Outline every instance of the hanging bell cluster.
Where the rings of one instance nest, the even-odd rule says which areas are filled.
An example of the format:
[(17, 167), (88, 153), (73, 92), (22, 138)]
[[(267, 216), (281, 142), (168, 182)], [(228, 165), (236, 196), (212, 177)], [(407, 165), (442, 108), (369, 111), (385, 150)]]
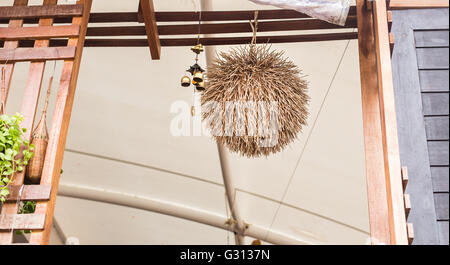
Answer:
[(196, 54), (196, 63), (190, 67), (187, 71), (192, 77), (192, 78), (187, 75), (183, 76), (181, 80), (181, 86), (184, 87), (189, 87), (191, 84), (195, 86), (196, 90), (201, 91), (205, 90), (205, 74), (204, 76), (205, 71), (198, 63), (198, 56), (201, 52), (205, 51), (202, 44), (199, 44), (195, 46), (190, 49)]

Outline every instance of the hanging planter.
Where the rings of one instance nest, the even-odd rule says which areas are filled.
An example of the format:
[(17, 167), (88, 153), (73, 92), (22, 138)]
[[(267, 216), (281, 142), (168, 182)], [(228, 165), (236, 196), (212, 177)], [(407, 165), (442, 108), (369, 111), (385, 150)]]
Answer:
[(251, 24), (254, 32), (252, 43), (246, 46), (233, 49), (227, 53), (221, 53), (214, 63), (207, 70), (207, 86), (202, 95), (203, 118), (218, 143), (224, 145), (231, 151), (249, 157), (267, 156), (281, 151), (290, 143), (296, 139), (298, 134), (306, 123), (308, 112), (307, 106), (309, 101), (307, 93), (307, 82), (301, 77), (301, 72), (295, 64), (284, 56), (283, 52), (272, 50), (270, 45), (265, 44), (261, 45), (256, 45), (257, 17), (257, 12), (255, 12), (255, 23)]
[(31, 159), (26, 171), (26, 178), (27, 182), (34, 184), (40, 183), (41, 178), (45, 160), (45, 156), (47, 148), (49, 138), (47, 126), (47, 112), (53, 79), (55, 68), (54, 68), (52, 76), (50, 77), (49, 84), (46, 97), (45, 102), (40, 121), (35, 129), (32, 134), (32, 138), (31, 142), (34, 147), (34, 155)]
[[(15, 172), (21, 172), (28, 163), (32, 156), (33, 145), (30, 145), (28, 141), (24, 138), (25, 128), (21, 128), (20, 125), (24, 118), (21, 114), (17, 113), (16, 115), (10, 116), (5, 114), (5, 94), (6, 89), (5, 82), (5, 71), (3, 66), (1, 73), (1, 84), (0, 107), (0, 204), (4, 202), (9, 194), (8, 185), (12, 183)], [(22, 157), (19, 156), (22, 147)]]

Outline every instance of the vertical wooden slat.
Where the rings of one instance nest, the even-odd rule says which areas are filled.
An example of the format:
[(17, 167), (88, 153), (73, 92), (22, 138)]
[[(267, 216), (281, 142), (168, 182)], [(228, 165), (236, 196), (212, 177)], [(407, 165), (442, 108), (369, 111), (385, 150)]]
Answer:
[[(9, 63), (5, 65), (5, 82), (6, 86), (5, 105), (6, 105), (7, 100), (13, 72), (14, 68), (14, 63)], [(10, 20), (9, 24), (9, 28), (19, 28), (23, 26), (23, 21), (22, 19), (19, 19), (15, 20)], [(3, 48), (9, 49), (13, 49), (18, 47), (19, 43), (18, 41), (5, 41)], [(28, 0), (15, 0), (14, 2), (14, 6), (25, 6), (28, 4)]]
[(376, 42), (378, 84), (380, 99), (381, 120), (383, 140), (383, 146), (385, 170), (387, 186), (388, 204), (390, 222), (391, 244), (399, 244), (404, 245), (408, 244), (408, 240), (406, 226), (406, 219), (404, 206), (399, 147), (397, 129), (395, 102), (393, 83), (391, 57), (389, 39), (388, 20), (385, 0), (375, 0), (373, 3), (374, 25)]
[(357, 11), (360, 67), (363, 117), (364, 135), (366, 159), (366, 170), (368, 201), (370, 224), (370, 233), (372, 244), (390, 244), (390, 234), (387, 201), (386, 184), (384, 168), (380, 113), (376, 69), (376, 59), (374, 39), (372, 14), (365, 6), (365, 0), (357, 0), (356, 5)]
[(145, 25), (146, 32), (151, 54), (153, 60), (159, 60), (161, 53), (161, 46), (156, 20), (154, 7), (153, 0), (140, 0), (140, 10), (142, 11), (142, 15)]
[(77, 47), (75, 59), (65, 60), (64, 63), (52, 121), (47, 150), (41, 181), (41, 185), (52, 184), (51, 199), (47, 202), (38, 202), (36, 208), (36, 214), (46, 214), (45, 230), (33, 231), (30, 238), (30, 243), (44, 244), (48, 244), (51, 230), (61, 168), (62, 164), (67, 133), (70, 120), (73, 103), (83, 49), (92, 2), (92, 0), (79, 0), (76, 4), (84, 4), (83, 17), (74, 17), (71, 24), (80, 25), (80, 36), (77, 38), (70, 38), (68, 42), (68, 46)]
[[(5, 74), (6, 72), (5, 79), (6, 87), (5, 100), (5, 104), (6, 104), (10, 86), (11, 84), (12, 76), (14, 68), (14, 63), (9, 63), (5, 65)], [(4, 203), (1, 210), (0, 214), (4, 215), (9, 214), (17, 214), (17, 206), (15, 202), (9, 203)], [(13, 239), (13, 233), (9, 232), (0, 232), (0, 245), (7, 244), (11, 244)], [(23, 20), (11, 20), (9, 24), (9, 28), (15, 28), (22, 27), (23, 23)], [(18, 41), (5, 41), (4, 48), (13, 49), (18, 47)], [(14, 3), (15, 6), (25, 6), (28, 4), (28, 0), (15, 0)], [(11, 184), (12, 185), (21, 185), (23, 182), (23, 180), (19, 178), (15, 178)]]

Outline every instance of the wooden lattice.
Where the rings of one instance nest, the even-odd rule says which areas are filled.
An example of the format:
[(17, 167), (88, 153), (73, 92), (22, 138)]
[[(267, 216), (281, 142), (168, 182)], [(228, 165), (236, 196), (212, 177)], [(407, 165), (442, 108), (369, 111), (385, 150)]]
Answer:
[[(44, 0), (42, 6), (28, 6), (28, 0), (15, 0), (12, 7), (1, 7), (1, 16), (9, 19), (9, 27), (0, 29), (0, 40), (3, 41), (3, 46), (0, 50), (0, 63), (6, 64), (6, 96), (9, 91), (15, 63), (29, 61), (30, 65), (27, 83), (22, 103), (21, 113), (25, 118), (21, 126), (27, 129), (25, 137), (29, 140), (34, 124), (44, 71), (46, 62), (52, 60), (64, 60), (63, 68), (59, 85), (54, 112), (51, 122), (49, 141), (40, 185), (24, 185), (20, 201), (37, 201), (35, 214), (18, 214), (18, 207), (17, 203), (19, 192), (24, 182), (24, 171), (15, 174), (14, 181), (10, 187), (11, 193), (1, 210), (0, 219), (0, 244), (14, 244), (12, 229), (22, 230), (27, 229), (32, 230), (30, 238), (30, 244), (47, 244), (49, 240), (62, 161), (79, 69), (90, 12), (92, 0), (80, 0), (74, 5), (58, 5), (56, 0)], [(36, 27), (23, 27), (24, 18), (39, 19)], [(64, 47), (49, 47), (50, 40), (55, 38), (66, 41)], [(71, 19), (71, 25), (52, 25), (55, 18)], [(34, 42), (33, 48), (20, 48), (19, 43), (25, 40)]]

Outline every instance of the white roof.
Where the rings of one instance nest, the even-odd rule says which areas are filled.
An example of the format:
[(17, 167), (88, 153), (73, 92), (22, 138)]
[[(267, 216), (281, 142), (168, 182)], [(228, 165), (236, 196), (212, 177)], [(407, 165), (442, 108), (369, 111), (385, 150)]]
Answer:
[[(234, 244), (233, 234), (219, 228), (149, 211), (142, 209), (156, 201), (164, 201), (163, 207), (175, 206), (184, 211), (227, 218), (226, 198), (216, 143), (210, 137), (175, 137), (170, 134), (170, 122), (177, 115), (170, 112), (171, 103), (181, 100), (192, 103), (192, 90), (180, 87), (179, 80), (194, 58), (188, 47), (163, 48), (161, 61), (151, 61), (149, 48), (86, 48), (84, 52), (67, 143), (60, 186), (61, 195), (57, 199), (55, 218), (63, 237), (76, 237), (83, 244)], [(358, 50), (357, 40), (284, 44), (275, 44), (273, 48), (282, 50), (302, 69), (310, 84), (311, 102), (309, 124), (296, 142), (292, 144), (283, 152), (266, 158), (248, 159), (229, 153), (231, 175), (237, 188), (236, 201), (243, 220), (247, 223), (268, 231), (262, 240), (277, 234), (304, 242), (330, 244), (363, 244), (368, 242), (369, 232), (365, 174)], [(8, 112), (19, 111), (28, 69), (28, 64), (18, 63), (8, 104)], [(93, 12), (118, 11), (137, 11), (137, 1), (94, 0)], [(245, 0), (213, 0), (214, 10), (232, 10), (273, 9), (266, 6), (258, 6)], [(156, 10), (194, 10), (192, 2), (187, 0), (155, 1)], [(118, 205), (90, 200), (66, 197), (76, 191), (119, 199), (129, 198)], [(54, 64), (48, 63), (43, 85), (45, 89)], [(141, 210), (131, 207), (137, 205), (136, 201), (142, 201)], [(219, 46), (218, 50), (228, 50), (228, 46)], [(59, 243), (55, 233), (52, 243)], [(204, 55), (200, 64), (206, 65)], [(62, 68), (58, 63), (57, 75)]]

